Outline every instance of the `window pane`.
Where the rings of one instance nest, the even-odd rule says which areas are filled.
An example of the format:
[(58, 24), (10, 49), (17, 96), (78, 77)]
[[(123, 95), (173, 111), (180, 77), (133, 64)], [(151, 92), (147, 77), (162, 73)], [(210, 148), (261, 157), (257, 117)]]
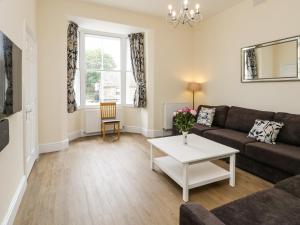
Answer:
[(92, 36), (88, 35), (86, 36), (85, 37), (85, 54), (86, 66), (87, 70), (101, 70), (102, 55), (101, 52), (101, 39), (96, 36)]
[(101, 102), (108, 102), (112, 101), (113, 102), (117, 102), (119, 105), (121, 102), (121, 74), (120, 72), (102, 71), (101, 74), (100, 91), (100, 98)]
[(85, 38), (85, 46), (86, 64), (86, 68), (88, 69), (99, 70), (120, 70), (120, 47), (121, 43), (120, 38), (115, 38), (99, 36), (91, 35), (86, 35)]
[(130, 50), (130, 45), (129, 40), (128, 38), (126, 42), (127, 44), (127, 50), (126, 54), (127, 52), (126, 63), (126, 71), (132, 71), (131, 55)]
[(120, 66), (121, 50), (121, 40), (118, 38), (110, 38), (102, 37), (103, 51), (103, 70), (120, 70)]
[(92, 71), (88, 71), (87, 73), (86, 80), (86, 104), (89, 105), (94, 104), (98, 104), (99, 102), (99, 95), (101, 72)]
[(126, 72), (126, 104), (132, 105), (134, 102), (134, 96), (136, 88), (136, 83), (134, 79), (133, 74), (132, 72)]

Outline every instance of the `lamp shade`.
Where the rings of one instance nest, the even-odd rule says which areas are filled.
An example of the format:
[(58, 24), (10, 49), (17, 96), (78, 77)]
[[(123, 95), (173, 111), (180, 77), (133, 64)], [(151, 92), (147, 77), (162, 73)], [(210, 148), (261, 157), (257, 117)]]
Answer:
[(189, 82), (187, 88), (189, 91), (194, 91), (192, 92), (201, 91), (201, 83), (193, 82)]

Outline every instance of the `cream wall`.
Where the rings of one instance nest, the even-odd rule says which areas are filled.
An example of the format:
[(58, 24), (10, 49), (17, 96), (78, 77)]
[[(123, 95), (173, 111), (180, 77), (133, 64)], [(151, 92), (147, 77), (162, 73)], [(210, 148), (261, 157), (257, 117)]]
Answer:
[(38, 55), (39, 63), (38, 73), (39, 117), (39, 143), (42, 144), (63, 141), (67, 138), (68, 121), (66, 103), (66, 81), (67, 83), (66, 70), (67, 61), (66, 58), (66, 33), (67, 21), (64, 15), (63, 10), (59, 5), (59, 1), (38, 0), (37, 3), (37, 17), (39, 18), (37, 22), (38, 36)]
[[(296, 67), (297, 61), (297, 52), (296, 50), (297, 46), (297, 42), (295, 41), (293, 42), (283, 43), (279, 45), (274, 45), (256, 49), (257, 64), (259, 77), (262, 78), (277, 78), (284, 77), (287, 75), (282, 74), (281, 70), (283, 66), (292, 65)], [(293, 74), (287, 74), (290, 76)], [(292, 76), (296, 76), (295, 74)]]
[(272, 48), (274, 48), (274, 73), (278, 75), (276, 76), (280, 75), (280, 72), (283, 66), (290, 65), (295, 65), (296, 67), (297, 61), (297, 51), (294, 50), (297, 48), (297, 44), (294, 40), (294, 42), (291, 42), (280, 45), (276, 45)]
[(300, 10), (300, 0), (269, 0), (253, 8), (252, 0), (246, 0), (241, 3), (205, 21), (195, 29), (195, 67), (200, 78), (205, 81), (204, 89), (205, 93), (203, 101), (209, 104), (224, 104), (241, 106), (267, 110), (281, 111), (295, 113), (300, 113), (300, 107), (296, 100), (300, 93), (300, 82), (288, 82), (258, 83), (242, 84), (240, 81), (240, 51), (242, 47), (289, 37), (299, 35), (300, 31), (299, 23), (300, 19), (299, 8)]
[(79, 110), (74, 113), (70, 114), (68, 114), (68, 135), (70, 135), (74, 133), (81, 132), (83, 125), (82, 110)]
[(185, 84), (184, 79), (192, 74), (193, 33), (191, 28), (176, 29), (169, 25), (161, 18), (103, 6), (96, 4), (71, 0), (38, 0), (38, 7), (39, 72), (39, 130), (40, 144), (58, 142), (66, 139), (68, 134), (78, 128), (78, 122), (76, 118), (80, 117), (78, 113), (74, 115), (68, 115), (66, 105), (66, 34), (69, 17), (80, 17), (101, 20), (138, 27), (142, 27), (148, 30), (147, 34), (149, 37), (148, 43), (151, 47), (147, 53), (148, 84), (148, 105), (147, 110), (124, 108), (124, 116), (126, 125), (139, 126), (146, 126), (145, 129), (156, 130), (160, 130), (162, 127), (163, 102), (182, 101), (188, 101), (192, 99), (189, 93), (184, 92)]
[[(10, 140), (9, 144), (0, 154), (0, 224), (3, 220), (8, 211), (9, 206), (20, 182), (24, 176), (24, 163), (23, 140), (23, 120), (22, 111), (9, 117), (10, 129)], [(35, 0), (0, 0), (0, 30), (2, 31), (22, 49), (23, 43), (23, 38), (24, 20), (26, 20), (30, 28), (35, 32), (36, 27), (35, 22)]]
[(264, 48), (261, 48), (256, 50), (258, 72), (260, 78), (269, 78), (274, 76), (274, 66), (275, 62), (274, 57), (274, 48), (272, 47), (268, 47)]
[[(251, 0), (247, 0), (213, 17), (209, 18), (193, 29), (187, 28), (174, 28), (164, 22), (161, 18), (75, 0), (39, 0), (38, 5), (39, 60), (39, 88), (39, 95), (40, 101), (39, 116), (40, 144), (58, 142), (68, 138), (68, 134), (82, 129), (81, 112), (70, 115), (66, 111), (66, 33), (69, 17), (79, 17), (100, 20), (132, 26), (144, 28), (150, 32), (149, 44), (150, 48), (147, 57), (149, 70), (147, 79), (148, 89), (148, 106), (146, 110), (124, 108), (123, 113), (124, 125), (140, 127), (150, 130), (161, 131), (163, 122), (163, 103), (168, 102), (191, 102), (191, 93), (185, 91), (186, 82), (191, 81), (203, 82), (203, 92), (196, 94), (196, 105), (202, 103), (235, 105), (275, 111), (299, 112), (300, 110), (297, 104), (290, 104), (286, 99), (292, 99), (299, 94), (298, 82), (263, 83), (241, 84), (240, 79), (240, 49), (246, 46), (292, 36), (300, 34), (300, 28), (297, 23), (300, 18), (297, 12), (300, 2), (293, 0), (286, 1), (274, 0), (268, 0), (264, 3), (254, 7)], [(269, 97), (260, 97), (264, 95)]]

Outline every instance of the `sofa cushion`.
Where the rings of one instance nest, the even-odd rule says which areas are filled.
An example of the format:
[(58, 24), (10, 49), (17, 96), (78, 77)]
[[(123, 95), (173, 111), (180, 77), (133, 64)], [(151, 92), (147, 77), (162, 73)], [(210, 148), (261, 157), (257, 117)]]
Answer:
[(256, 193), (247, 197), (230, 203), (221, 207), (212, 210), (211, 212), (217, 216), (221, 221), (227, 225), (299, 225), (300, 213), (300, 199), (282, 190), (275, 188), (273, 188), (266, 191)]
[(275, 183), (283, 180), (292, 176), (294, 175), (278, 168), (272, 167), (264, 163), (259, 162), (254, 159), (250, 158), (244, 154), (237, 154), (236, 157), (236, 167), (240, 168), (264, 179), (273, 183)]
[(300, 198), (300, 175), (298, 175), (284, 180), (280, 182), (275, 185), (275, 188), (278, 188), (283, 190), (299, 198)]
[(220, 129), (219, 127), (210, 127), (196, 123), (192, 129), (191, 128), (190, 132), (201, 136), (204, 134), (202, 133), (209, 130), (213, 130)]
[(265, 120), (272, 120), (274, 114), (273, 112), (261, 111), (256, 110), (237, 107), (234, 106), (229, 109), (226, 121), (225, 128), (231, 129), (243, 132), (249, 133), (254, 124), (256, 119)]
[(255, 139), (249, 138), (248, 138), (246, 133), (241, 132), (233, 130), (225, 129), (220, 129), (216, 130), (204, 131), (203, 136), (209, 139), (220, 143), (239, 150), (243, 153), (244, 149), (245, 144), (253, 142), (255, 142)]
[(295, 175), (300, 173), (300, 147), (281, 143), (277, 143), (276, 145), (272, 145), (263, 143), (255, 142), (257, 143), (250, 143), (246, 145), (245, 150), (245, 155), (257, 161), (273, 167), (277, 168)]
[(214, 119), (212, 125), (212, 126), (216, 126), (219, 127), (224, 128), (226, 120), (227, 115), (229, 108), (228, 106), (215, 106), (201, 105), (198, 107), (197, 114), (197, 119), (198, 117), (199, 112), (201, 108), (201, 107), (210, 108), (216, 108)]
[(294, 145), (300, 146), (300, 115), (291, 114), (285, 113), (276, 113), (274, 116), (274, 120), (278, 122), (283, 122), (284, 124), (284, 126), (278, 136), (278, 141), (281, 142)]

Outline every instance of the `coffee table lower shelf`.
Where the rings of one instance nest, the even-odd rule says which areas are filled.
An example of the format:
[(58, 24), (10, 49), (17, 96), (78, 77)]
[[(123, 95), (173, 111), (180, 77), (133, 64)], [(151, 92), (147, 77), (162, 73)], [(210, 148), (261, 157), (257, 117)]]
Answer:
[(208, 184), (230, 178), (230, 172), (210, 162), (203, 162), (195, 164), (188, 165), (187, 172), (185, 170), (184, 164), (180, 163), (168, 155), (163, 157), (154, 158), (154, 164), (166, 174), (171, 178), (180, 186), (183, 188), (186, 186), (184, 181), (186, 173), (187, 178), (187, 189), (191, 189)]

